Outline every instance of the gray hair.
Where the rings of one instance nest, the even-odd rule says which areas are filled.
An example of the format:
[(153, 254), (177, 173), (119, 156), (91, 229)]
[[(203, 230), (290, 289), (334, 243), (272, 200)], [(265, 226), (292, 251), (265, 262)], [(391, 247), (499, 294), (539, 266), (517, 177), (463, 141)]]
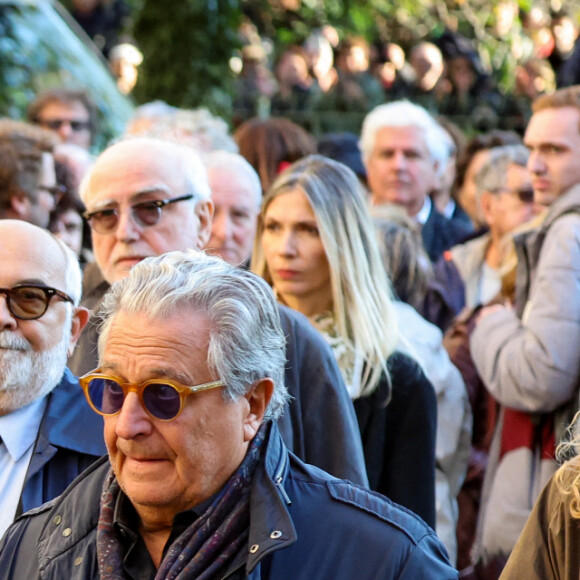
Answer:
[(445, 135), (445, 131), (436, 121), (427, 110), (406, 100), (400, 100), (375, 107), (364, 119), (359, 144), (364, 162), (366, 166), (374, 148), (377, 132), (386, 127), (404, 127), (411, 126), (419, 128), (423, 134), (426, 146), (433, 161), (441, 165), (442, 160), (446, 161), (449, 156), (449, 140)]
[(255, 382), (268, 377), (274, 381), (275, 388), (264, 417), (275, 419), (281, 415), (288, 396), (284, 383), (285, 351), (285, 339), (281, 326), (276, 300), (271, 289), (265, 281), (250, 272), (232, 266), (221, 259), (196, 251), (170, 252), (158, 257), (147, 258), (133, 268), (128, 277), (114, 284), (104, 297), (100, 313), (103, 319), (98, 345), (101, 357), (115, 316), (118, 312), (143, 313), (154, 319), (170, 318), (186, 310), (203, 311), (214, 325), (210, 333), (207, 364), (210, 370), (216, 373), (225, 384), (224, 395), (228, 400), (234, 400), (246, 394)]
[(237, 145), (230, 133), (228, 123), (219, 116), (215, 116), (208, 110), (203, 108), (195, 109), (178, 109), (170, 114), (157, 117), (152, 125), (139, 135), (165, 140), (189, 146), (200, 152), (206, 152), (221, 150), (237, 153), (239, 150)]
[(82, 273), (78, 257), (70, 247), (60, 239), (52, 234), (50, 234), (61, 250), (64, 254), (66, 263), (65, 268), (65, 291), (73, 300), (73, 304), (75, 307), (79, 306), (82, 294)]
[(94, 170), (98, 169), (100, 157), (110, 154), (115, 148), (122, 147), (127, 143), (137, 144), (145, 148), (152, 145), (159, 146), (166, 150), (168, 154), (178, 157), (186, 185), (187, 192), (195, 195), (195, 203), (211, 199), (211, 193), (204, 164), (201, 160), (200, 156), (195, 150), (188, 146), (160, 139), (148, 137), (131, 137), (117, 142), (109, 147), (104, 151), (90, 170), (85, 175), (79, 187), (79, 193), (82, 200), (86, 204), (90, 191), (90, 183)]
[(262, 201), (262, 188), (260, 179), (257, 173), (253, 167), (244, 157), (237, 153), (233, 153), (226, 151), (213, 151), (203, 156), (203, 161), (208, 172), (213, 169), (217, 168), (230, 173), (234, 171), (246, 176), (250, 183), (251, 189), (254, 195), (256, 208), (259, 209)]
[(505, 186), (507, 178), (507, 172), (510, 165), (515, 164), (519, 166), (526, 167), (529, 156), (529, 151), (525, 146), (517, 144), (515, 145), (507, 145), (491, 149), (489, 157), (477, 173), (474, 178), (477, 189), (478, 199), (484, 191), (496, 192)]

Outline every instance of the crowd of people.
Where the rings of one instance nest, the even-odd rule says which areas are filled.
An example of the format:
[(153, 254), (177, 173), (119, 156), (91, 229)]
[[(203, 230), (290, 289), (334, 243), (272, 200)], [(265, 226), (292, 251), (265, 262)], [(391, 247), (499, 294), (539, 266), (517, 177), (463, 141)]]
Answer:
[[(0, 580), (31, 578), (427, 578), (577, 578), (580, 570), (575, 542), (580, 516), (580, 473), (574, 417), (580, 406), (580, 310), (574, 298), (580, 279), (580, 85), (536, 95), (520, 132), (494, 128), (473, 135), (444, 115), (444, 100), (457, 97), (452, 112), (463, 102), (453, 90), (439, 93), (432, 69), (476, 77), (473, 61), (464, 52), (453, 65), (441, 46), (422, 42), (408, 59), (435, 109), (410, 85), (389, 99), (375, 75), (355, 63), (371, 54), (359, 38), (344, 44), (329, 78), (317, 81), (320, 95), (344, 81), (335, 98), (365, 95), (364, 119), (358, 132), (330, 131), (317, 137), (284, 115), (311, 96), (305, 84), (298, 92), (282, 78), (307, 78), (314, 69), (303, 50), (330, 47), (315, 34), (303, 48), (290, 48), (278, 62), (271, 106), (279, 116), (247, 119), (233, 129), (205, 109), (181, 110), (158, 101), (139, 107), (124, 133), (97, 156), (91, 149), (98, 123), (91, 95), (63, 87), (40, 94), (29, 106), (26, 120), (0, 119), (0, 496)], [(484, 85), (473, 85), (473, 97), (488, 99)]]
[[(580, 48), (577, 25), (573, 16), (561, 10), (547, 13), (538, 5), (520, 17), (517, 3), (506, 0), (496, 6), (496, 22), (490, 34), (499, 46), (483, 46), (452, 30), (416, 41), (405, 48), (394, 42), (370, 42), (360, 36), (341, 37), (331, 25), (315, 30), (300, 44), (278, 47), (269, 39), (261, 37), (256, 26), (247, 21), (241, 28), (242, 48), (238, 66), (234, 104), (238, 120), (270, 111), (273, 116), (288, 116), (317, 130), (348, 129), (363, 115), (382, 102), (407, 98), (436, 114), (462, 119), (462, 125), (478, 132), (493, 129), (512, 129), (522, 134), (530, 117), (532, 100), (538, 96), (580, 82)], [(330, 119), (325, 116), (329, 111), (334, 114)]]

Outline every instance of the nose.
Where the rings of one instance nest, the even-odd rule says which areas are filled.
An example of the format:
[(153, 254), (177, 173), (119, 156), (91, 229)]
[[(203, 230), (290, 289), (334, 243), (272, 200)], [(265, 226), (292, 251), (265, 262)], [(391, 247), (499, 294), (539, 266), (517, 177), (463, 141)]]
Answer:
[(115, 231), (115, 236), (118, 241), (125, 243), (131, 243), (137, 241), (140, 236), (140, 228), (133, 218), (129, 209), (125, 211), (120, 211), (118, 221), (117, 227)]
[(56, 201), (54, 196), (53, 195), (49, 195), (49, 203), (48, 201), (49, 211), (52, 212), (56, 207)]
[(57, 131), (61, 139), (61, 140), (66, 142), (67, 140), (70, 136), (72, 132), (72, 128), (69, 122), (63, 121)]
[(226, 212), (220, 211), (215, 211), (212, 226), (212, 236), (221, 242), (227, 240), (231, 237), (232, 229), (231, 221)]
[(17, 320), (14, 316), (10, 311), (8, 307), (8, 297), (4, 294), (0, 294), (0, 330), (16, 330), (18, 324)]
[(279, 240), (279, 253), (284, 256), (295, 256), (297, 248), (296, 247), (296, 241), (294, 233), (291, 231), (287, 231), (282, 233)]
[(152, 420), (142, 406), (137, 393), (131, 391), (127, 394), (120, 412), (116, 417), (116, 426), (115, 431), (118, 436), (124, 439), (130, 440), (142, 435), (146, 435), (150, 433), (152, 429)]
[(528, 159), (527, 167), (530, 172), (537, 175), (545, 172), (546, 168), (545, 164), (542, 157), (539, 152), (532, 151)]
[(391, 159), (392, 163), (392, 164), (397, 170), (401, 170), (405, 168), (407, 164), (407, 159), (402, 151), (395, 151)]

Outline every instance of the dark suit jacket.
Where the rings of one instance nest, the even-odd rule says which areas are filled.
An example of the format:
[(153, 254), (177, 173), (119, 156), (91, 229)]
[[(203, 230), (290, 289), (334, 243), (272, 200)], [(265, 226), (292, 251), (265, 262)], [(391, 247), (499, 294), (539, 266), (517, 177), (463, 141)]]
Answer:
[[(368, 487), (363, 450), (354, 409), (334, 356), (328, 344), (304, 316), (280, 304), (279, 309), (282, 326), (286, 339), (286, 353), (287, 361), (284, 380), (292, 399), (278, 423), (286, 446), (303, 460), (323, 469), (336, 477), (347, 479)], [(82, 334), (69, 364), (72, 371), (80, 376), (98, 366), (97, 345), (99, 316), (93, 316)], [(96, 311), (108, 286), (95, 263), (86, 267), (84, 279), (83, 306)]]
[(443, 252), (460, 242), (471, 233), (472, 229), (458, 221), (454, 221), (450, 220), (437, 211), (433, 203), (429, 216), (422, 228), (422, 236), (424, 247), (432, 262), (436, 262)]
[(86, 401), (80, 385), (70, 371), (66, 369), (61, 381), (47, 397), (47, 403), (27, 473), (18, 512), (18, 514), (38, 506), (61, 494), (74, 479), (97, 459), (106, 453), (103, 432), (103, 419), (92, 410)]

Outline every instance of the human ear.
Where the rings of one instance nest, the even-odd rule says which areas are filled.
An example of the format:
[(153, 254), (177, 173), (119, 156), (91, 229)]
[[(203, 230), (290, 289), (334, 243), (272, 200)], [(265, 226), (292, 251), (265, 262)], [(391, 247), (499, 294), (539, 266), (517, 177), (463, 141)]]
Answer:
[(244, 441), (250, 441), (254, 437), (263, 421), (265, 412), (273, 394), (274, 388), (274, 383), (272, 379), (268, 378), (264, 378), (257, 382), (245, 396), (248, 402), (248, 409), (244, 421), (243, 432), (244, 430)]
[(90, 315), (90, 311), (84, 307), (75, 307), (73, 312), (70, 341), (68, 351), (69, 358), (72, 354), (82, 331), (88, 322)]
[(478, 205), (478, 209), (483, 217), (486, 224), (490, 226), (493, 221), (493, 208), (495, 199), (495, 195), (489, 192), (485, 191), (481, 194)]
[(30, 199), (25, 195), (13, 195), (10, 199), (10, 206), (12, 211), (18, 218), (26, 220), (29, 216), (31, 203)]
[(212, 200), (205, 200), (197, 203), (195, 209), (195, 213), (199, 221), (199, 227), (197, 247), (200, 250), (205, 248), (211, 236), (212, 226), (212, 222), (214, 211), (214, 205)]

